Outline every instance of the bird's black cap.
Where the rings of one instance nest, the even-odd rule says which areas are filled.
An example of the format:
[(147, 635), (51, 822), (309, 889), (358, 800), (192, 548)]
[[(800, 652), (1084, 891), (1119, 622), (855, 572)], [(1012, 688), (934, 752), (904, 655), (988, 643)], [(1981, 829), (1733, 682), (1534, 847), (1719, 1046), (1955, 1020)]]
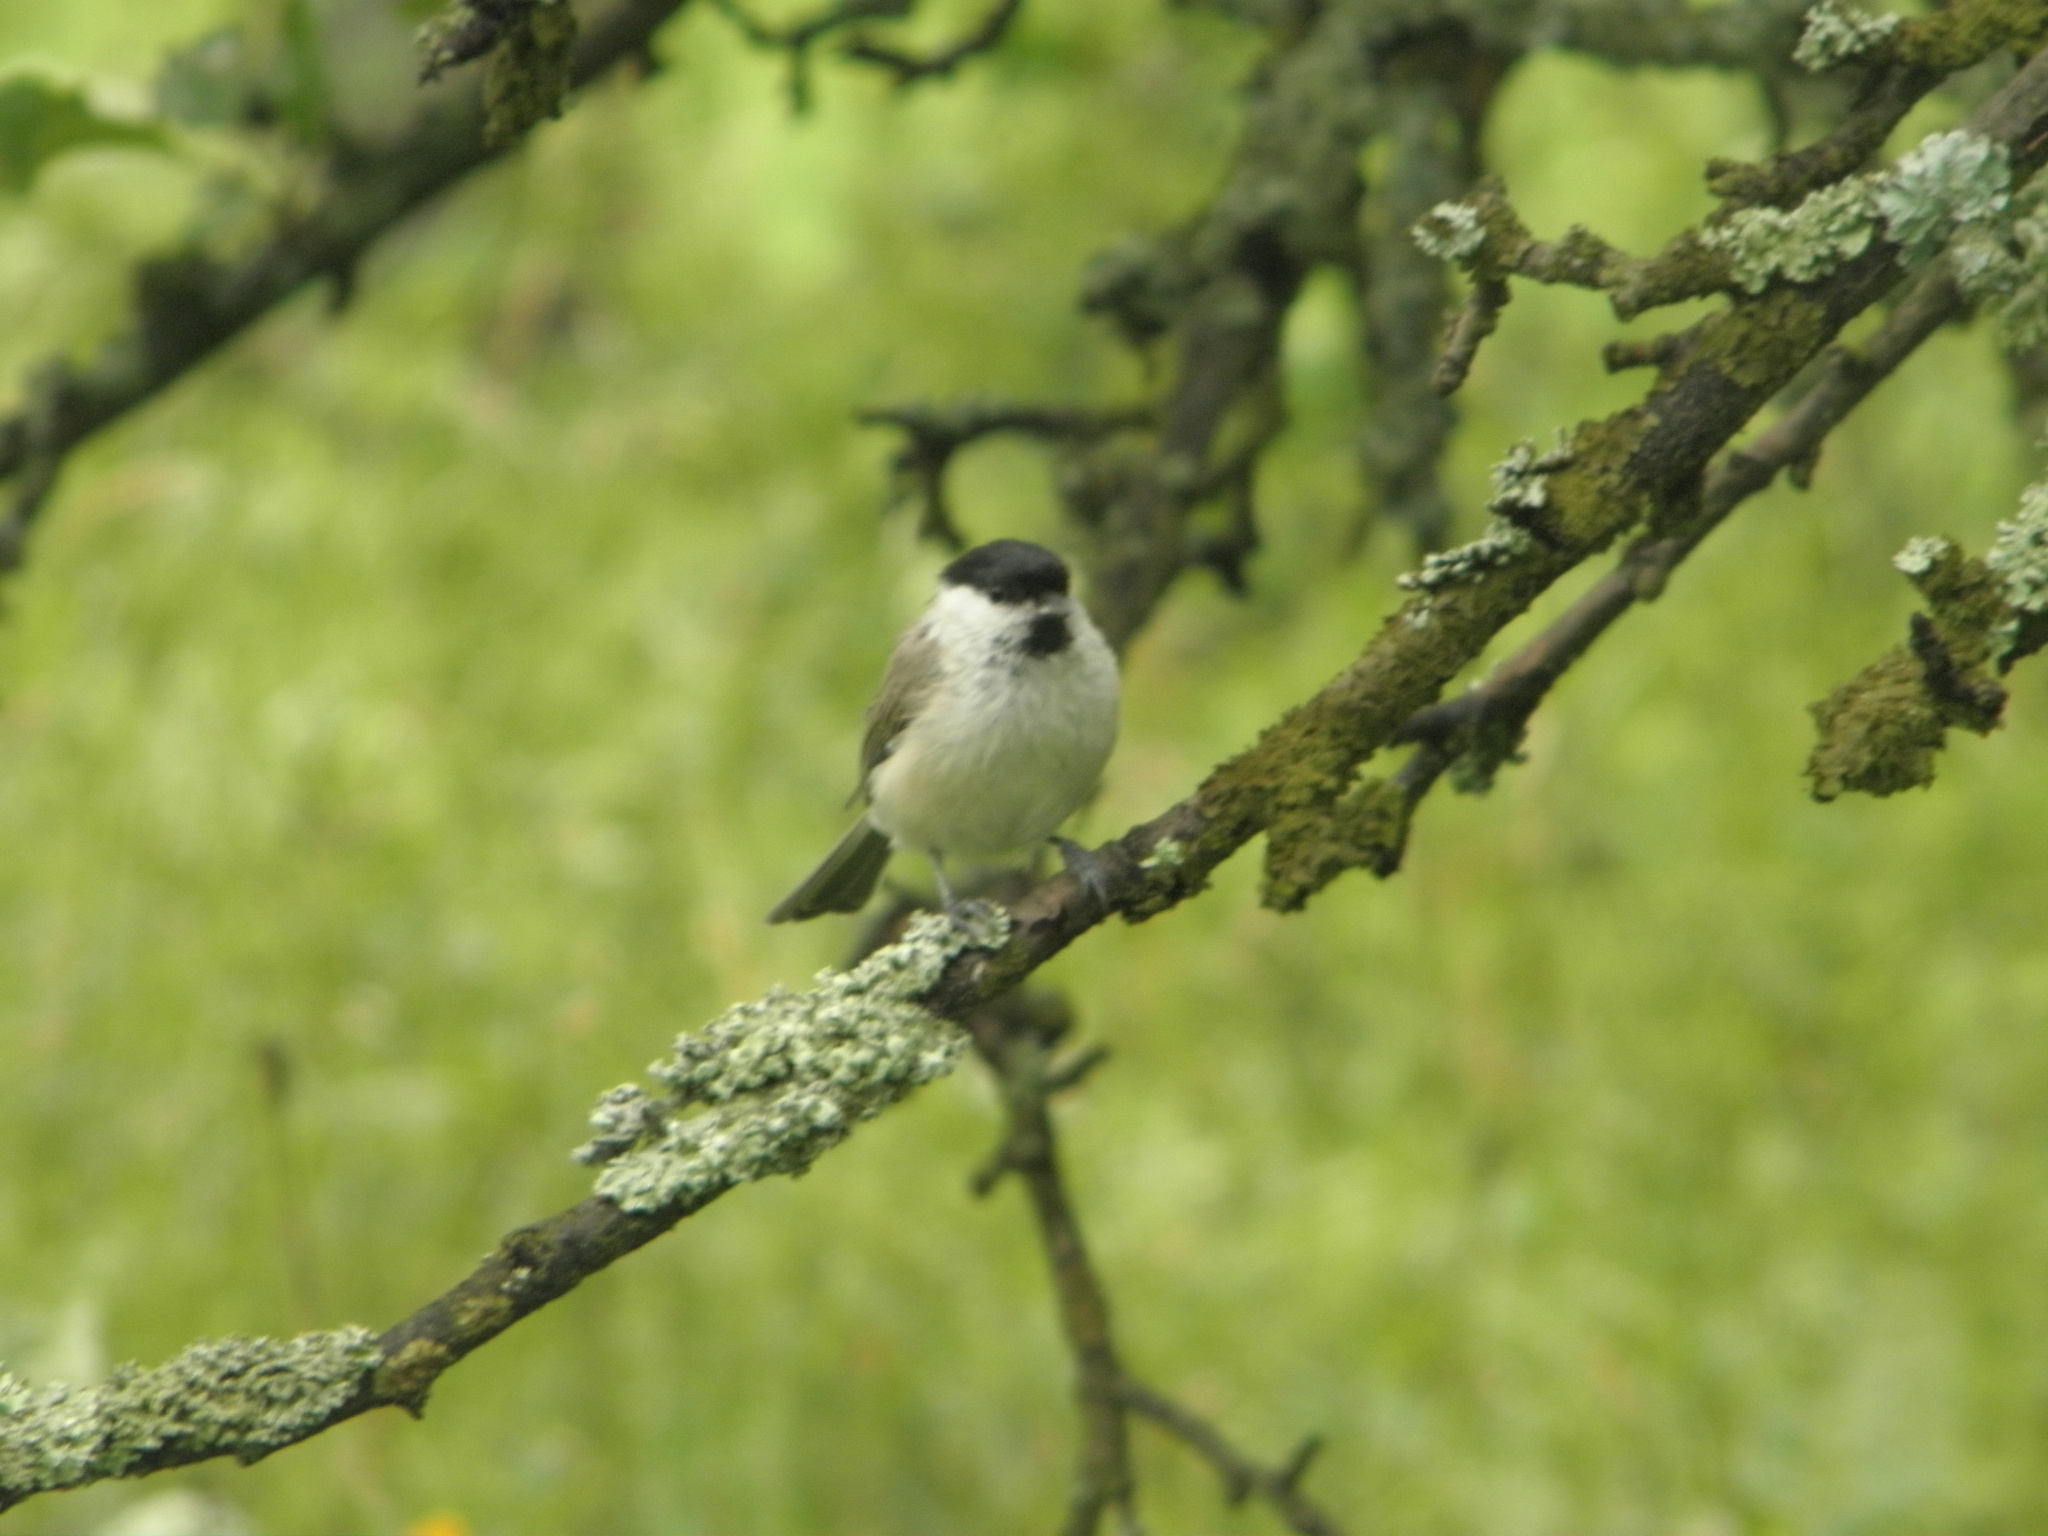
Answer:
[(958, 557), (941, 572), (940, 579), (944, 584), (974, 587), (996, 603), (1013, 604), (1069, 592), (1069, 572), (1064, 562), (1050, 550), (1025, 541), (1003, 539), (981, 545)]

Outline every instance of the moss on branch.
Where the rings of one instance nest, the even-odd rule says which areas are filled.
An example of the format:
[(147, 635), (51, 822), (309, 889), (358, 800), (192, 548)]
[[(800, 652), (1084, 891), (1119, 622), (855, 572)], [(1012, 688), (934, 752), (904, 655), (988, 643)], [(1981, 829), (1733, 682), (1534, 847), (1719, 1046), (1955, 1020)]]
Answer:
[(2000, 523), (1990, 554), (1982, 559), (1967, 555), (1947, 537), (1916, 537), (1893, 560), (1922, 593), (1928, 610), (1912, 616), (1908, 638), (1812, 707), (1819, 735), (1807, 768), (1815, 798), (1825, 801), (1851, 791), (1883, 796), (1930, 784), (1949, 729), (1960, 727), (1983, 735), (1999, 725), (2008, 695), (1994, 677), (2048, 641), (2048, 480), (2027, 488), (2015, 517)]

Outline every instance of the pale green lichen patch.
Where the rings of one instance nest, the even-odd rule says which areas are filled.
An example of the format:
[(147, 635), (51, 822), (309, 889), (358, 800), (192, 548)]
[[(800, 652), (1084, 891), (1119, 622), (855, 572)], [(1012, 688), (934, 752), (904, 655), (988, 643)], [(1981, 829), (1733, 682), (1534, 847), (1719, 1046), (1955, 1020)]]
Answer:
[(1518, 441), (1489, 471), (1490, 492), (1488, 506), (1492, 512), (1511, 518), (1518, 512), (1536, 512), (1549, 504), (1547, 476), (1573, 463), (1571, 436), (1559, 428), (1550, 451), (1540, 453), (1532, 439)]
[(1866, 53), (1888, 40), (1902, 25), (1898, 15), (1874, 15), (1837, 4), (1834, 0), (1822, 0), (1805, 13), (1802, 34), (1792, 56), (1794, 62), (1806, 71), (1819, 74)]
[(1974, 225), (1961, 232), (1951, 246), (1948, 260), (1964, 297), (1994, 320), (2006, 345), (2017, 352), (2048, 342), (2048, 186), (2038, 177), (2014, 194), (2003, 218)]
[(2017, 516), (2000, 522), (1985, 562), (2003, 583), (2005, 600), (2011, 608), (2030, 613), (2048, 612), (2048, 480), (2029, 485), (2022, 494)]
[(971, 949), (999, 949), (1009, 934), (1008, 914), (992, 909), (980, 916), (920, 915), (903, 938), (848, 970), (822, 971), (811, 988), (798, 994), (779, 987), (760, 1000), (737, 1005), (701, 1031), (679, 1037), (671, 1054), (648, 1069), (666, 1091), (654, 1095), (631, 1083), (604, 1094), (591, 1118), (595, 1137), (575, 1154), (579, 1161), (606, 1164), (596, 1191), (625, 1210), (644, 1213), (695, 1206), (726, 1189), (774, 1174), (799, 1175), (857, 1125), (953, 1067), (965, 1044), (964, 1034), (920, 1004), (954, 959)]
[(350, 1402), (381, 1358), (375, 1336), (358, 1326), (282, 1339), (230, 1338), (196, 1343), (159, 1368), (119, 1367), (102, 1385), (80, 1388), (58, 1384), (40, 1388), (0, 1370), (0, 1490), (12, 1496), (59, 1489), (219, 1455), (233, 1455), (246, 1464), (315, 1432)]
[(1998, 225), (2010, 197), (2010, 159), (2005, 147), (1979, 135), (1959, 131), (1928, 136), (1891, 171), (1852, 177), (1816, 191), (1792, 208), (1748, 207), (1702, 233), (1702, 242), (1727, 256), (1735, 282), (1744, 292), (1759, 294), (1773, 281), (1812, 282), (1865, 252), (1879, 232), (1899, 246), (1902, 261), (1922, 261), (1958, 234)]
[(1933, 570), (1938, 562), (1955, 547), (1949, 540), (1936, 536), (1923, 536), (1912, 539), (1892, 560), (1894, 567), (1910, 577), (1919, 577)]
[(1877, 184), (1874, 196), (1889, 239), (1899, 244), (1907, 261), (1923, 260), (1962, 227), (1995, 220), (2008, 206), (2011, 183), (2010, 155), (2003, 144), (1963, 130), (1928, 136)]
[(1996, 626), (1993, 633), (1994, 651), (2002, 668), (2038, 646), (2043, 636), (2043, 619), (2048, 616), (2048, 481), (2041, 481), (2023, 490), (2017, 516), (2000, 522), (1984, 562), (2001, 584), (2001, 595), (2011, 615)]
[(1479, 539), (1453, 549), (1429, 554), (1418, 571), (1397, 576), (1396, 583), (1405, 591), (1432, 591), (1469, 582), (1510, 562), (1528, 549), (1533, 541), (1528, 533), (1512, 524), (1497, 519)]
[(1854, 177), (1814, 192), (1792, 209), (1761, 207), (1740, 210), (1723, 223), (1703, 231), (1700, 240), (1710, 248), (1723, 252), (1729, 259), (1735, 281), (1746, 293), (1759, 293), (1776, 278), (1808, 283), (1867, 250), (1876, 229), (1878, 217), (1870, 178)]
[(1438, 204), (1412, 226), (1411, 236), (1419, 248), (1432, 257), (1449, 262), (1461, 261), (1477, 253), (1485, 242), (1486, 232), (1478, 210), (1462, 202), (1443, 202)]
[(1147, 872), (1180, 867), (1185, 861), (1186, 849), (1184, 844), (1173, 838), (1164, 838), (1157, 842), (1141, 861), (1139, 867)]

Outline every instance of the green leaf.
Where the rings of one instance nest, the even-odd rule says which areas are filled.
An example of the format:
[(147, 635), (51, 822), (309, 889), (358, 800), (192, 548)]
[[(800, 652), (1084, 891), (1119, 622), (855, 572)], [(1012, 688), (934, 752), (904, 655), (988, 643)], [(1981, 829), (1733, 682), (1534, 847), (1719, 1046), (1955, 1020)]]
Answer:
[(154, 124), (108, 117), (95, 109), (78, 86), (62, 83), (40, 74), (24, 72), (0, 78), (0, 188), (19, 193), (28, 191), (43, 166), (59, 154), (79, 148), (117, 146), (159, 149), (168, 147), (162, 133)]

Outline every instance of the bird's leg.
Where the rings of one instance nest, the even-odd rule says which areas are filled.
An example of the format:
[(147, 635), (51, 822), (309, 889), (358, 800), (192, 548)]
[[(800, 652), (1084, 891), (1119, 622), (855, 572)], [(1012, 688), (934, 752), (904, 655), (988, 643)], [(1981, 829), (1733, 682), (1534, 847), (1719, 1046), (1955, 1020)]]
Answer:
[(1108, 873), (1103, 861), (1094, 854), (1077, 843), (1060, 836), (1054, 836), (1049, 840), (1061, 855), (1067, 872), (1106, 910), (1111, 906)]
[(975, 898), (963, 900), (957, 897), (946, 874), (941, 853), (933, 848), (928, 853), (945, 913), (957, 922), (978, 921), (998, 910), (996, 904), (985, 899)]
[(928, 857), (933, 869), (938, 890), (944, 910), (949, 914), (957, 913), (959, 905), (945, 871), (942, 854), (936, 848), (928, 850)]

